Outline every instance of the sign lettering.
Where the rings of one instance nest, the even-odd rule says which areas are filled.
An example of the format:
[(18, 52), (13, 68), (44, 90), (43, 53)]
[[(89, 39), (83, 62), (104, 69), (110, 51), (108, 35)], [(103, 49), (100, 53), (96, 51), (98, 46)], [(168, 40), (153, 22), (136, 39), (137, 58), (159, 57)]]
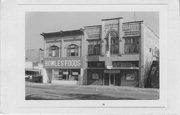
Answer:
[(104, 70), (104, 73), (120, 73), (120, 70)]
[(78, 68), (76, 67), (81, 67), (82, 66), (82, 62), (81, 59), (69, 59), (61, 58), (63, 59), (59, 58), (61, 59), (45, 59), (44, 63), (44, 67), (46, 68), (59, 67), (64, 68), (71, 67)]

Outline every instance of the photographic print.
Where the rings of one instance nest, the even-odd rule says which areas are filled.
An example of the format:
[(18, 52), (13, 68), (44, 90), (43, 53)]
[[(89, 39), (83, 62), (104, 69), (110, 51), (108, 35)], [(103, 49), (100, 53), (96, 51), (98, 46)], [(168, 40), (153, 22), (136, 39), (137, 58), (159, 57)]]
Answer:
[(25, 90), (25, 99), (28, 100), (159, 100), (159, 90), (160, 86), (159, 69), (159, 12), (25, 12)]
[(48, 114), (103, 114), (148, 115), (146, 114), (156, 115), (160, 114), (175, 115), (179, 113), (178, 97), (179, 81), (178, 73), (179, 47), (179, 18), (177, 14), (179, 14), (177, 1), (173, 0), (169, 1), (142, 1), (106, 1), (71, 1), (54, 0), (50, 1), (28, 0), (21, 0), (15, 1), (5, 0), (2, 2), (1, 23), (1, 57), (0, 61), (1, 69), (0, 91), (1, 95), (0, 105), (1, 112), (5, 113)]

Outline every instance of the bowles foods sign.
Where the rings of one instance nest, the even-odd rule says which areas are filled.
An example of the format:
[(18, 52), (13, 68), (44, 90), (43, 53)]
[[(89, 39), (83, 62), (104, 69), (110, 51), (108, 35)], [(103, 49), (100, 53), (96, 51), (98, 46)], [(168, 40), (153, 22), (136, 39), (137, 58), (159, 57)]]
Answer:
[(68, 58), (64, 58), (52, 59), (46, 58), (44, 61), (44, 67), (47, 68), (81, 68), (82, 66), (82, 59), (80, 58), (74, 58), (70, 59)]

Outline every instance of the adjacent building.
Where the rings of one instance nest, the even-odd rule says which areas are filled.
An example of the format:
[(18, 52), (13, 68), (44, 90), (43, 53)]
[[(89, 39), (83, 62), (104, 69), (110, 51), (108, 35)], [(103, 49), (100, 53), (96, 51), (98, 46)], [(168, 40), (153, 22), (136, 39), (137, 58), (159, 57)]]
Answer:
[(159, 38), (145, 25), (143, 21), (123, 22), (123, 17), (118, 17), (120, 18), (102, 19), (102, 24), (100, 25), (85, 26), (83, 29), (45, 33), (40, 34), (44, 37), (44, 64), (45, 72), (43, 78), (43, 82), (47, 83), (65, 82), (77, 84), (88, 85), (105, 85), (124, 86), (143, 87), (148, 74), (149, 69), (153, 60), (157, 60), (158, 56), (159, 42)]
[(41, 73), (42, 69), (43, 71), (43, 66), (44, 50), (40, 48), (36, 49), (27, 49), (25, 53), (25, 61), (26, 59), (25, 67), (25, 71), (26, 75), (30, 75), (33, 74), (34, 71), (36, 71), (40, 73)]

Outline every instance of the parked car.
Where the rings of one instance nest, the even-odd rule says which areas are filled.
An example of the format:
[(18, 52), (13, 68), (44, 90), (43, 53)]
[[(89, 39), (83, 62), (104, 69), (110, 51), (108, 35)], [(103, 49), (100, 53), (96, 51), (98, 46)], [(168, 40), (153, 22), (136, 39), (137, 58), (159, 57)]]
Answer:
[(41, 83), (42, 81), (42, 75), (41, 75), (39, 70), (26, 70), (25, 73), (25, 80), (28, 81), (33, 82), (37, 82)]
[(42, 83), (42, 75), (37, 72), (36, 74), (32, 75), (32, 81), (35, 82)]
[(32, 75), (25, 75), (25, 79), (32, 79)]

